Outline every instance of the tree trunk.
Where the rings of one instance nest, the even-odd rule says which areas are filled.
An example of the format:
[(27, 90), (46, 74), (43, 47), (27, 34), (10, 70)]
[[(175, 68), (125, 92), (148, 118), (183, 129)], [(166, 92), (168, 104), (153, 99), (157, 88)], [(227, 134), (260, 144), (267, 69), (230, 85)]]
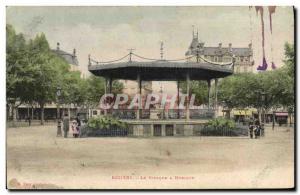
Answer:
[(35, 119), (34, 118), (34, 108), (32, 104), (31, 106), (31, 120)]
[(71, 113), (70, 108), (70, 103), (68, 106), (68, 117), (70, 121), (71, 115), (70, 117)]
[(263, 112), (264, 120), (264, 124), (266, 124), (266, 109), (264, 109)]
[(289, 120), (289, 124), (291, 128), (292, 125), (292, 119), (290, 111), (288, 114)]
[(40, 103), (41, 113), (41, 125), (44, 125), (44, 103)]
[(259, 124), (261, 124), (261, 111), (262, 110), (258, 109), (258, 116)]
[(12, 105), (12, 116), (13, 122), (16, 122), (17, 120), (17, 113), (16, 108), (18, 108), (14, 106), (16, 105)]
[(27, 120), (29, 120), (30, 114), (30, 107), (28, 103), (27, 110), (27, 118), (26, 116)]

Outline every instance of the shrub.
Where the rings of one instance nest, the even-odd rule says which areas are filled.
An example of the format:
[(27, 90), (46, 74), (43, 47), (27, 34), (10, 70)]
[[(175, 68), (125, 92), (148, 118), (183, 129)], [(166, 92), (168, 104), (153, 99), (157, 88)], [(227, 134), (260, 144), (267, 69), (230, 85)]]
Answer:
[(103, 129), (109, 129), (113, 127), (122, 128), (122, 129), (127, 127), (127, 124), (124, 122), (122, 122), (110, 116), (102, 116), (98, 117), (94, 117), (89, 119), (87, 125), (89, 128), (94, 129), (98, 129), (96, 130)]
[(208, 127), (209, 127), (217, 129), (222, 128), (230, 129), (234, 129), (235, 128), (235, 124), (233, 120), (231, 120), (223, 118), (215, 118), (217, 119), (213, 119), (209, 121), (208, 122)]

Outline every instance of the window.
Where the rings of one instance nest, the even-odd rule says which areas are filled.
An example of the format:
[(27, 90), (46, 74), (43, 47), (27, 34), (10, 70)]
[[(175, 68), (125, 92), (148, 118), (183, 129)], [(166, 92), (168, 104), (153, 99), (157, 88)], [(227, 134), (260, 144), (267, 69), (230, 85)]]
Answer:
[(93, 115), (97, 115), (97, 111), (95, 109), (93, 112)]

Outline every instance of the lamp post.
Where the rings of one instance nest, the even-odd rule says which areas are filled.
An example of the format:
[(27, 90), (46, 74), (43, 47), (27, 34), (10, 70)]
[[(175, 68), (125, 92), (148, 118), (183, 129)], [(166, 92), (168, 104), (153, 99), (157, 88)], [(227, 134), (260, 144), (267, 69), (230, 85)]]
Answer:
[(61, 121), (60, 112), (60, 104), (61, 88), (59, 87), (58, 86), (56, 94), (57, 100), (57, 137), (61, 137), (62, 135)]
[[(263, 117), (264, 115), (264, 122), (265, 120), (265, 109), (264, 109), (266, 106), (266, 93), (260, 90), (257, 90), (256, 92), (258, 95), (258, 102), (259, 100), (258, 104), (259, 108), (262, 112), (264, 112)], [(261, 118), (262, 114), (260, 111), (259, 114), (259, 123), (262, 127), (262, 123)], [(260, 136), (262, 136), (263, 135), (261, 130), (260, 132)]]
[(262, 113), (264, 118), (263, 119), (264, 124), (266, 120), (265, 118), (265, 114), (266, 100), (266, 93), (264, 92), (260, 92), (260, 98), (262, 103), (263, 113)]

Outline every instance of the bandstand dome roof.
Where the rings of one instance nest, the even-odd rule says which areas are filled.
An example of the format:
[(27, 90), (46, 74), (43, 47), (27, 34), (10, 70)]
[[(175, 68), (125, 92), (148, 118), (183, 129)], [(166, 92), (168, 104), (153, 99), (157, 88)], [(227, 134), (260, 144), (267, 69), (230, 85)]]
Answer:
[(142, 80), (149, 81), (168, 81), (185, 80), (188, 72), (191, 80), (207, 80), (215, 78), (222, 78), (233, 74), (233, 63), (224, 65), (208, 63), (206, 62), (174, 62), (162, 60), (156, 60), (158, 61), (144, 62), (136, 62), (138, 61), (126, 62), (112, 63), (91, 65), (87, 68), (91, 73), (97, 76), (110, 77), (114, 79), (135, 80), (137, 79), (137, 75), (140, 74)]

